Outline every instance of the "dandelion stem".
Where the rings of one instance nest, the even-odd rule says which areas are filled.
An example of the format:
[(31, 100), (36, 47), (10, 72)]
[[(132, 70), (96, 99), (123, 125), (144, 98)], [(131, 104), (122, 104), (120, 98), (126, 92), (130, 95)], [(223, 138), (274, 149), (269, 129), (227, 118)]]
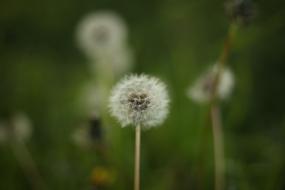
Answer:
[(219, 107), (219, 103), (217, 99), (217, 93), (220, 80), (220, 77), (223, 71), (225, 65), (229, 56), (230, 51), (232, 43), (236, 33), (237, 27), (236, 25), (232, 24), (231, 24), (228, 31), (227, 37), (226, 37), (222, 51), (218, 60), (218, 70), (216, 75), (214, 81), (213, 89), (211, 97), (211, 114), (213, 137), (214, 160), (215, 168), (215, 190), (222, 190), (224, 189), (225, 181), (224, 171), (225, 171), (224, 148), (223, 137), (223, 131), (220, 113)]
[(136, 126), (136, 130), (135, 134), (136, 132), (135, 145), (135, 160), (134, 177), (134, 190), (140, 190), (140, 154), (141, 138), (141, 126), (139, 125)]
[(211, 107), (211, 114), (213, 130), (214, 155), (215, 161), (215, 188), (216, 190), (220, 190), (224, 189), (224, 185), (225, 181), (224, 176), (224, 162), (225, 164), (224, 155), (224, 150), (223, 133), (221, 120), (220, 115), (220, 111), (218, 105), (215, 105)]
[(21, 168), (23, 169), (28, 179), (35, 190), (40, 190), (47, 189), (38, 170), (36, 165), (33, 159), (31, 154), (25, 144), (21, 142), (14, 142), (12, 145), (12, 146), (15, 156), (19, 163)]
[(217, 73), (214, 79), (213, 89), (211, 98), (212, 102), (212, 103), (216, 101), (217, 92), (219, 84), (221, 74), (223, 71), (225, 65), (229, 56), (229, 55), (233, 40), (235, 36), (237, 28), (237, 26), (233, 24), (232, 23), (229, 27), (228, 33), (226, 38), (224, 42), (223, 48), (221, 52), (220, 56), (218, 60), (218, 64)]

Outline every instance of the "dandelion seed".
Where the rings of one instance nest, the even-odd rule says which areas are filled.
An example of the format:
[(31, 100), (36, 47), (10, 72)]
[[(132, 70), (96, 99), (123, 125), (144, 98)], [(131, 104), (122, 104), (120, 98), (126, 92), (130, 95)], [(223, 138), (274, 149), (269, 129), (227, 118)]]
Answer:
[(145, 75), (132, 75), (124, 78), (113, 88), (109, 102), (109, 105), (111, 113), (123, 126), (132, 125), (136, 126), (139, 125), (146, 128), (153, 127), (162, 123), (165, 119), (168, 113), (169, 98), (167, 92), (166, 87), (161, 81), (156, 78)]
[[(215, 65), (215, 66), (211, 68), (194, 82), (194, 85), (190, 86), (187, 92), (188, 97), (192, 99), (192, 100), (196, 102), (201, 103), (209, 102), (214, 89), (214, 81), (218, 71), (217, 65)], [(224, 68), (220, 76), (219, 85), (218, 83), (217, 90), (217, 95), (219, 99), (227, 99), (231, 93), (234, 85), (234, 78), (233, 74), (228, 68)]]

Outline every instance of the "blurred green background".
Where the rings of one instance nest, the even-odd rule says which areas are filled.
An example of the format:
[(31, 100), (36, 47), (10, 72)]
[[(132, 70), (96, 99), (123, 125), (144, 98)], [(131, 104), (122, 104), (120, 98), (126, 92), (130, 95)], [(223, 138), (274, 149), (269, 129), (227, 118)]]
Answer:
[[(109, 179), (103, 187), (96, 189), (108, 189), (125, 190), (133, 188), (133, 158), (134, 130), (130, 128), (122, 128), (112, 119), (107, 116), (103, 126), (108, 128), (103, 135), (106, 146), (82, 148), (74, 143), (72, 136), (78, 125), (88, 120), (87, 115), (81, 108), (79, 98), (82, 88), (92, 77), (88, 63), (82, 52), (77, 48), (74, 37), (77, 24), (86, 14), (99, 10), (112, 10), (119, 14), (126, 22), (129, 28), (129, 43), (135, 53), (135, 63), (133, 72), (150, 74), (160, 77), (168, 86), (171, 97), (171, 105), (170, 114), (163, 126), (144, 132), (142, 138), (142, 189), (153, 190), (214, 189), (213, 154), (211, 128), (208, 121), (208, 106), (196, 104), (187, 98), (186, 89), (202, 72), (218, 59), (229, 25), (229, 19), (224, 12), (224, 0), (182, 0), (176, 1), (164, 0), (124, 1), (108, 0), (60, 0), (39, 1), (31, 0), (1, 0), (0, 8), (0, 120), (5, 121), (15, 113), (23, 112), (31, 119), (33, 133), (26, 146), (32, 156), (46, 187), (41, 189), (64, 190), (94, 189), (94, 167), (102, 167)], [(285, 91), (284, 87), (285, 79), (285, 3), (280, 0), (267, 1), (263, 0), (255, 0), (256, 16), (250, 25), (239, 28), (236, 36), (228, 63), (235, 75), (236, 83), (232, 97), (222, 105), (225, 140), (226, 174), (226, 190), (285, 190), (285, 110)], [(1, 143), (0, 148), (0, 189), (7, 190), (34, 189), (13, 150), (13, 144)], [(106, 149), (107, 155), (103, 156), (101, 149)]]

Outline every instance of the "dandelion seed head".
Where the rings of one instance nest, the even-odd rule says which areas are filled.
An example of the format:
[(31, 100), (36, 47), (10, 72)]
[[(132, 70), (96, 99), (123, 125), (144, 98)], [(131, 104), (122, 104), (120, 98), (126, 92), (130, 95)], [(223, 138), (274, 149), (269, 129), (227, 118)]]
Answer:
[(123, 127), (129, 125), (133, 125), (135, 126), (140, 125), (146, 128), (154, 127), (162, 123), (166, 118), (168, 113), (169, 101), (168, 93), (164, 84), (159, 79), (145, 75), (130, 75), (121, 80), (113, 89), (109, 101), (109, 105), (111, 114), (121, 123)]
[(92, 58), (97, 57), (104, 56), (112, 54), (117, 49), (124, 45), (127, 37), (127, 30), (125, 22), (115, 13), (110, 11), (101, 11), (93, 13), (86, 16), (80, 23), (77, 30), (77, 39), (79, 47), (84, 51), (87, 56)]
[(31, 121), (25, 114), (21, 113), (16, 113), (2, 121), (0, 121), (0, 144), (3, 143), (10, 142), (8, 141), (13, 140), (21, 142), (25, 142), (31, 137), (32, 133), (32, 126)]
[(31, 137), (32, 133), (32, 125), (30, 119), (25, 115), (21, 113), (17, 113), (19, 114), (14, 115), (12, 119), (12, 124), (11, 122), (13, 129), (13, 134), (16, 140), (25, 142), (26, 141)]
[[(214, 88), (214, 82), (218, 69), (217, 65), (215, 65), (215, 66), (209, 69), (195, 81), (193, 85), (188, 88), (187, 94), (189, 98), (196, 102), (201, 103), (209, 102), (211, 98)], [(234, 78), (233, 74), (228, 68), (224, 68), (220, 76), (219, 81), (217, 88), (217, 94), (219, 99), (227, 99), (230, 95), (232, 91), (234, 84)]]
[(254, 17), (256, 12), (255, 9), (253, 2), (250, 0), (229, 0), (225, 3), (225, 7), (226, 13), (231, 19), (233, 21), (240, 24), (246, 25), (250, 23)]

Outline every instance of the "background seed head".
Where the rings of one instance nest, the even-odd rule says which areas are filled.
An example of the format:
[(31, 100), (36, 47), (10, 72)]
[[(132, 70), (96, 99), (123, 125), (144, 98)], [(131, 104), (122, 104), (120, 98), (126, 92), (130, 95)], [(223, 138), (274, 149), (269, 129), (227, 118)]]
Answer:
[(118, 51), (118, 49), (122, 49), (125, 45), (127, 37), (127, 28), (125, 23), (122, 18), (115, 13), (110, 11), (102, 11), (98, 12), (92, 13), (86, 16), (79, 24), (77, 31), (77, 39), (78, 45), (86, 55), (92, 59), (100, 57), (105, 57), (114, 53)]
[(250, 23), (253, 19), (256, 13), (255, 7), (252, 1), (250, 0), (230, 0), (225, 3), (225, 7), (226, 13), (230, 18), (233, 22), (235, 22), (239, 24), (246, 25)]
[[(209, 69), (196, 80), (192, 86), (190, 86), (187, 92), (188, 97), (192, 99), (194, 101), (198, 103), (205, 103), (210, 101), (214, 88), (214, 82), (218, 69), (217, 65), (215, 65)], [(234, 77), (232, 72), (228, 68), (224, 68), (221, 74), (220, 75), (219, 82), (217, 88), (217, 92), (218, 98), (222, 100), (227, 99), (230, 95), (234, 86)]]

